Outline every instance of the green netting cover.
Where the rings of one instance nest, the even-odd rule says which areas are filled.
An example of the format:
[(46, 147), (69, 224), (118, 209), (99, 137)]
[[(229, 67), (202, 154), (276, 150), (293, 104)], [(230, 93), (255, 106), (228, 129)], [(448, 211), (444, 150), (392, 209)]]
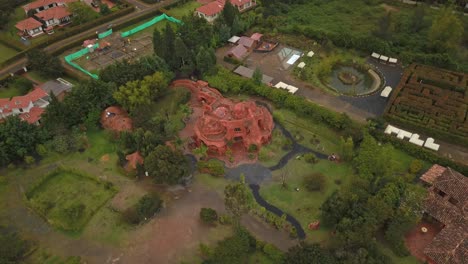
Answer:
[(106, 37), (112, 34), (113, 32), (113, 30), (111, 29), (108, 30), (102, 33), (98, 34), (98, 38), (101, 39)]
[[(85, 73), (95, 79), (99, 79), (98, 75), (94, 74), (91, 73), (83, 68), (77, 64), (72, 61), (76, 59), (77, 59), (89, 53), (89, 48), (85, 48), (64, 57), (64, 58), (67, 63), (73, 67)], [(99, 47), (99, 43), (97, 43), (93, 45), (93, 49), (97, 49)]]
[(165, 19), (171, 22), (182, 24), (182, 22), (174, 17), (168, 16), (166, 14), (162, 14), (162, 15), (155, 17), (151, 20), (144, 23), (128, 31), (124, 32), (122, 32), (121, 37), (127, 37), (138, 32), (147, 28)]

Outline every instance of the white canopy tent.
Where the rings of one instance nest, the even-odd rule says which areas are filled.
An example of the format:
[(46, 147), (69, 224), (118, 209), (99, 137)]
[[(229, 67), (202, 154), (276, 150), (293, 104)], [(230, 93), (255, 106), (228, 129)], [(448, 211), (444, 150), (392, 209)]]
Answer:
[(390, 94), (392, 91), (392, 87), (388, 86), (387, 86), (382, 90), (381, 95), (381, 97), (383, 97), (387, 98)]

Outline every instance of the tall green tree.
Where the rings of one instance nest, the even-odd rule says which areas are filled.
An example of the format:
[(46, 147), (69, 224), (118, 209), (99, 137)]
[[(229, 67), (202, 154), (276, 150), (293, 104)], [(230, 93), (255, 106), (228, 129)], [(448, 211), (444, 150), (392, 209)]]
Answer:
[(431, 47), (436, 50), (441, 52), (446, 51), (451, 51), (456, 49), (460, 43), (462, 39), (464, 32), (464, 28), (462, 22), (458, 17), (458, 13), (454, 12), (452, 7), (446, 7), (439, 11), (437, 17), (433, 21), (428, 36)]
[(0, 166), (5, 166), (12, 162), (22, 162), (26, 156), (31, 156), (36, 154), (36, 145), (41, 144), (45, 141), (47, 134), (40, 127), (33, 125), (21, 120), (18, 116), (12, 116), (5, 119), (4, 122), (0, 123)]
[(222, 19), (224, 20), (229, 27), (232, 27), (233, 23), (235, 19), (239, 14), (239, 13), (238, 9), (234, 6), (232, 5), (230, 1), (225, 1), (225, 4), (221, 14)]
[(44, 52), (37, 49), (34, 49), (27, 53), (28, 63), (31, 68), (38, 71), (42, 75), (46, 77), (54, 78), (61, 77), (64, 73), (64, 69), (59, 59)]
[(354, 143), (352, 138), (350, 137), (349, 137), (345, 140), (342, 136), (340, 139), (340, 151), (341, 157), (344, 161), (348, 161), (352, 160), (354, 153)]
[(159, 145), (145, 158), (144, 167), (151, 177), (153, 177), (155, 182), (158, 183), (175, 184), (180, 183), (181, 180), (188, 175), (188, 163), (181, 151), (173, 150), (167, 146), (163, 145)]
[(120, 87), (113, 95), (116, 101), (126, 109), (132, 111), (136, 108), (143, 105), (148, 105), (163, 94), (167, 89), (169, 80), (167, 78), (162, 72), (157, 72), (152, 75), (146, 76), (142, 81), (138, 80), (129, 82), (125, 85)]
[(234, 217), (237, 224), (240, 220), (240, 217), (245, 213), (247, 213), (250, 208), (253, 201), (252, 196), (249, 189), (245, 182), (245, 176), (241, 174), (241, 180), (236, 183), (232, 183), (226, 186), (224, 190), (224, 197), (225, 205), (227, 209)]

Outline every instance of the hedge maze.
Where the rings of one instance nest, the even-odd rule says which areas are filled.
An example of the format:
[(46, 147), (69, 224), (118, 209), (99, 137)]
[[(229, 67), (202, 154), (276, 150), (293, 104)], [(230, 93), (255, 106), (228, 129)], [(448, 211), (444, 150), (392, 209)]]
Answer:
[(445, 139), (449, 141), (468, 145), (468, 74), (449, 71), (424, 65), (412, 64), (405, 72), (390, 99), (385, 112), (388, 119), (407, 127), (431, 134), (431, 135)]

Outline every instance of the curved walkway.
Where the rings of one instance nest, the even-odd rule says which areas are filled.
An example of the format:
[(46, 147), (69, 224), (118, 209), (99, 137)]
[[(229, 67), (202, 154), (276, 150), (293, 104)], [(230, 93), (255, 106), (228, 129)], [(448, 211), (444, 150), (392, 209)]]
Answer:
[(250, 184), (249, 186), (257, 203), (269, 211), (280, 217), (284, 214), (286, 215), (286, 221), (290, 222), (292, 226), (294, 226), (297, 232), (298, 238), (300, 239), (304, 239), (306, 235), (304, 230), (298, 220), (273, 205), (270, 204), (262, 198), (259, 192), (260, 186), (255, 184)]
[(260, 184), (266, 180), (270, 180), (272, 176), (270, 172), (283, 168), (288, 162), (292, 158), (301, 153), (314, 153), (319, 159), (327, 159), (327, 155), (313, 150), (299, 144), (294, 138), (289, 131), (279, 124), (275, 122), (276, 127), (279, 128), (286, 138), (290, 139), (293, 143), (292, 149), (285, 155), (284, 155), (276, 165), (267, 168), (260, 164), (244, 164), (234, 168), (228, 168), (225, 177), (229, 179), (238, 180), (241, 174), (244, 174), (246, 181), (251, 189), (256, 202), (267, 210), (280, 217), (284, 214), (286, 215), (286, 219), (291, 225), (295, 227), (299, 239), (304, 239), (306, 235), (304, 230), (297, 219), (271, 204), (261, 197), (259, 190), (260, 190)]

